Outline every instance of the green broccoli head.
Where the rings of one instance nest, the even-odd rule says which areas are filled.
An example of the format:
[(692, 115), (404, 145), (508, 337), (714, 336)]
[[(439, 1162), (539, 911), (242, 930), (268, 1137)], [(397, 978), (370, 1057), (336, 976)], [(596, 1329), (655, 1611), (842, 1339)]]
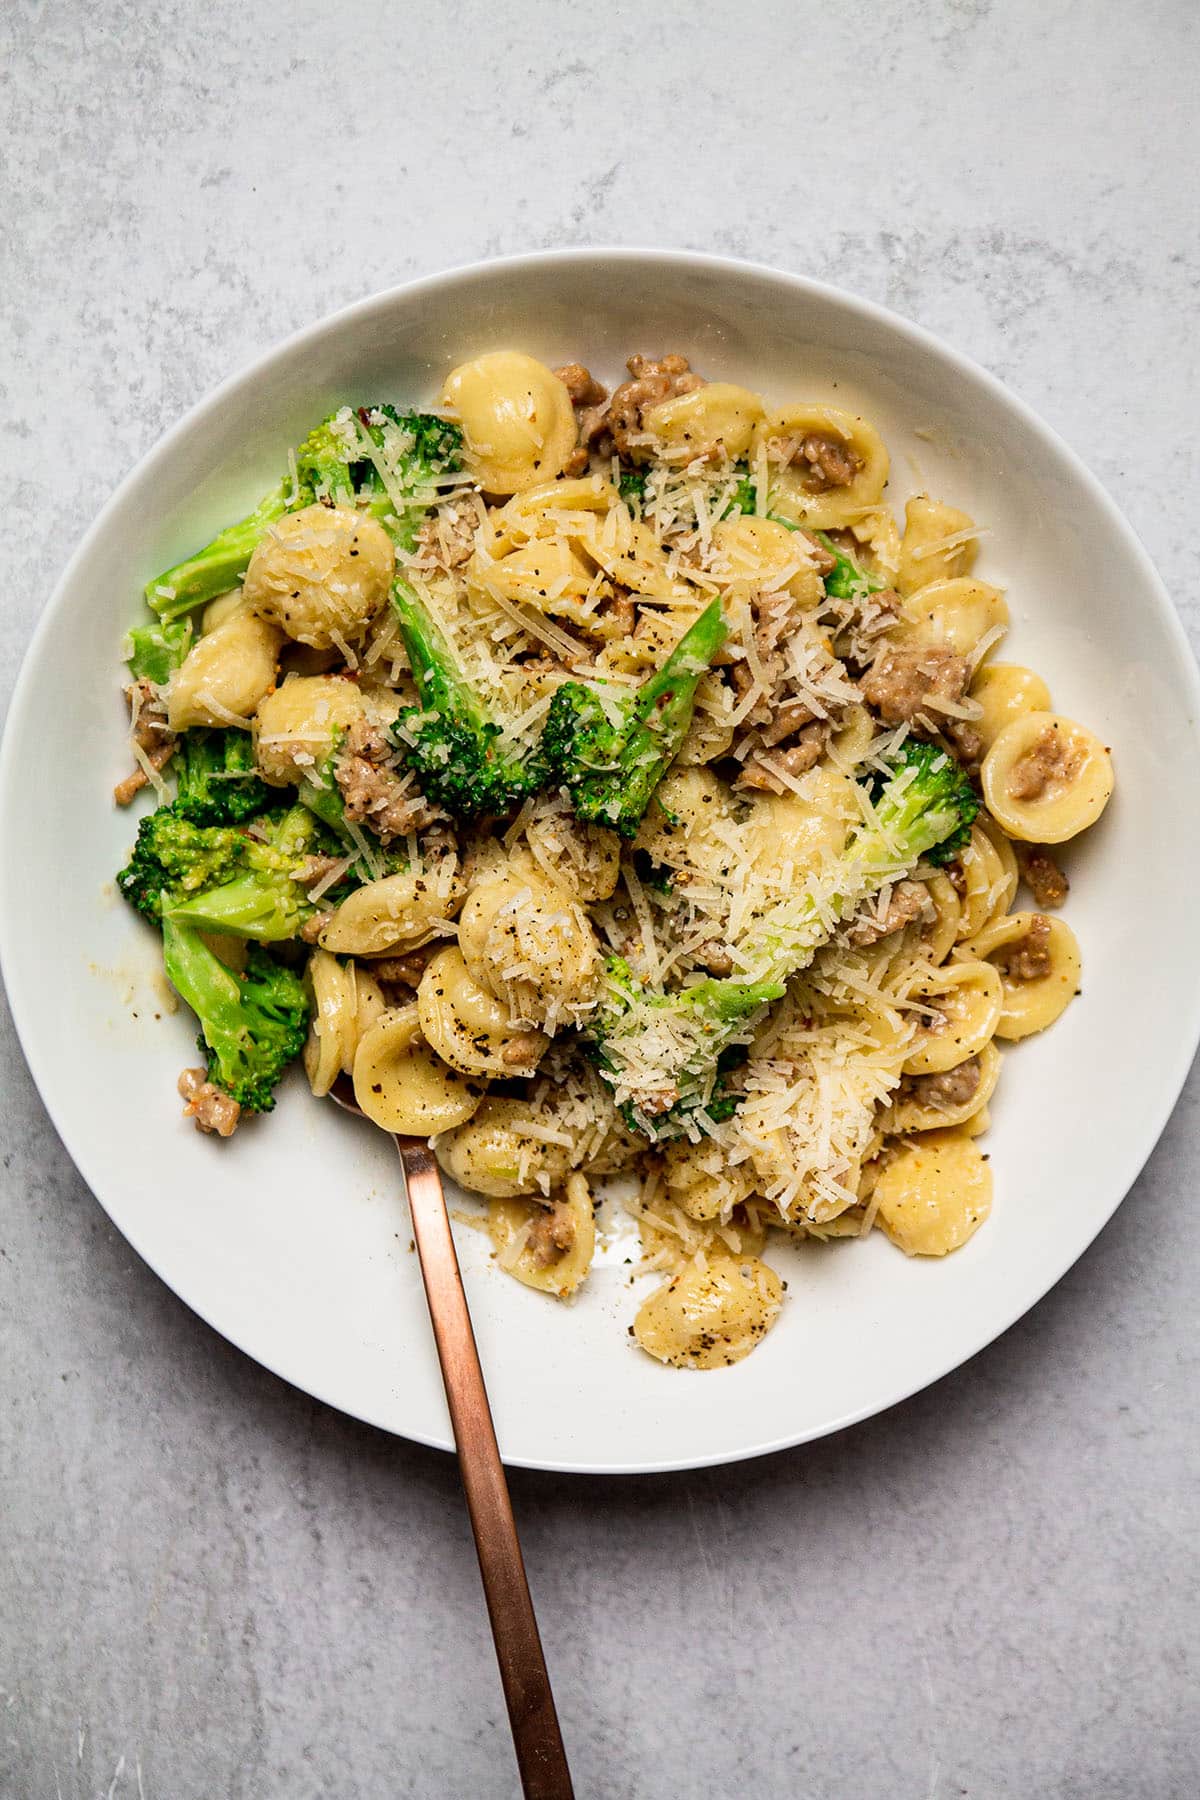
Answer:
[(965, 771), (949, 753), (933, 744), (908, 738), (893, 757), (888, 774), (878, 777), (873, 790), (874, 820), (863, 828), (856, 841), (859, 853), (908, 866), (923, 858), (939, 866), (954, 860), (965, 847), (981, 803)]
[(541, 746), (551, 775), (567, 787), (575, 813), (588, 822), (608, 826), (627, 838), (634, 838), (654, 791), (678, 752), (691, 721), (696, 687), (727, 637), (719, 599), (700, 614), (661, 669), (636, 690), (568, 681), (554, 694)]
[(267, 810), (277, 797), (257, 775), (250, 733), (236, 729), (212, 730), (196, 729), (182, 734), (173, 764), (177, 778), (176, 813), (197, 825), (234, 825), (244, 822)]
[(380, 519), (400, 549), (412, 549), (423, 517), (438, 500), (445, 477), (458, 473), (462, 465), (463, 436), (460, 426), (430, 413), (400, 411), (389, 405), (358, 409), (357, 418), (365, 458), (354, 466), (358, 500)]
[(134, 628), (128, 633), (123, 655), (134, 678), (148, 680), (157, 685), (164, 685), (185, 659), (191, 647), (194, 635), (192, 620), (183, 617), (165, 623), (155, 620)]
[(246, 841), (243, 832), (229, 827), (202, 826), (183, 816), (172, 803), (142, 818), (128, 865), (117, 874), (117, 886), (126, 900), (151, 921), (159, 922), (165, 902), (169, 906), (189, 895), (231, 878), (244, 866)]
[(545, 784), (545, 768), (540, 754), (513, 743), (490, 713), (484, 698), (463, 669), (455, 651), (426, 606), (408, 584), (397, 579), (391, 595), (422, 706), (402, 714), (392, 735), (409, 765), (419, 773), (424, 793), (460, 820), (504, 815)]
[(206, 1059), (208, 1078), (250, 1112), (269, 1112), (275, 1104), (275, 1090), (286, 1066), (302, 1052), (311, 1008), (300, 974), (279, 964), (267, 951), (251, 946), (244, 972), (238, 975), (221, 962), (194, 928), (184, 925), (168, 913), (163, 916), (164, 965), (169, 980), (200, 1020), (200, 1045)]

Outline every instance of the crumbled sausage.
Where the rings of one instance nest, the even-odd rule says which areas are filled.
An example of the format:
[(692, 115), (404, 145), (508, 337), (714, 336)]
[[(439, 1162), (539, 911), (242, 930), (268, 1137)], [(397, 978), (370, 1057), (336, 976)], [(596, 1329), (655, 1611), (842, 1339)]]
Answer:
[(938, 1110), (948, 1111), (968, 1104), (975, 1096), (981, 1084), (982, 1072), (978, 1056), (972, 1056), (952, 1069), (938, 1073), (905, 1077), (900, 1088), (901, 1097)]
[(297, 871), (294, 878), (303, 887), (310, 888), (315, 886), (331, 873), (343, 867), (346, 859), (322, 854), (313, 854), (306, 858)]
[(976, 771), (981, 763), (985, 750), (983, 738), (974, 724), (966, 720), (956, 720), (947, 725), (946, 734), (959, 761), (971, 771)]
[(921, 882), (905, 879), (894, 884), (885, 905), (872, 908), (859, 917), (847, 933), (847, 942), (858, 947), (868, 946), (918, 920), (932, 916), (933, 904), (927, 887)]
[(734, 783), (735, 788), (763, 791), (779, 794), (789, 791), (789, 781), (783, 777), (797, 778), (813, 767), (820, 759), (829, 736), (829, 728), (826, 722), (818, 722), (803, 729), (794, 745), (784, 750), (758, 751), (748, 757)]
[(401, 955), (395, 955), (374, 959), (369, 963), (369, 971), (381, 984), (406, 986), (415, 990), (418, 986), (427, 964), (444, 945), (435, 941)]
[[(130, 738), (154, 770), (161, 770), (173, 755), (177, 746), (177, 737), (168, 728), (164, 691), (143, 677), (127, 687), (124, 692), (131, 714)], [(150, 779), (140, 763), (133, 772), (114, 788), (114, 801), (121, 806), (127, 806)]]
[(321, 934), (332, 919), (334, 915), (332, 910), (326, 910), (318, 913), (309, 918), (300, 928), (299, 935), (302, 941), (311, 944), (316, 944), (319, 940)]
[(916, 730), (933, 731), (945, 722), (945, 712), (940, 712), (936, 702), (959, 703), (969, 682), (970, 667), (964, 657), (942, 647), (885, 648), (860, 683), (863, 696), (888, 724), (908, 723)]
[(537, 1262), (545, 1266), (553, 1264), (572, 1248), (575, 1240), (575, 1223), (569, 1205), (564, 1201), (556, 1201), (538, 1215), (532, 1226), (526, 1245)]
[(1040, 914), (1034, 914), (1028, 932), (1010, 947), (1004, 961), (1005, 971), (1011, 981), (1022, 983), (1044, 979), (1051, 973), (1053, 964), (1050, 949), (1050, 921)]
[(1051, 781), (1070, 780), (1075, 769), (1076, 759), (1071, 747), (1055, 726), (1049, 726), (1039, 736), (1031, 747), (1015, 761), (1009, 773), (1007, 784), (1008, 792), (1014, 800), (1026, 802), (1041, 799)]
[(827, 433), (809, 433), (797, 440), (775, 439), (768, 446), (769, 453), (797, 469), (802, 487), (809, 493), (818, 494), (849, 485), (863, 466), (862, 460), (844, 440)]
[(631, 356), (626, 363), (631, 379), (622, 383), (615, 389), (602, 422), (603, 432), (619, 455), (635, 462), (646, 460), (648, 448), (639, 441), (644, 435), (644, 411), (668, 399), (693, 391), (704, 385), (704, 378), (692, 371), (686, 358), (676, 354), (669, 354), (659, 359), (651, 359), (638, 355)]
[(539, 1051), (545, 1041), (540, 1033), (530, 1031), (517, 1033), (505, 1044), (501, 1054), (501, 1061), (507, 1066), (515, 1070), (531, 1068), (536, 1062)]
[(608, 398), (607, 389), (594, 378), (586, 367), (580, 363), (572, 362), (553, 371), (567, 388), (574, 408), (596, 406)]
[(761, 734), (762, 743), (768, 748), (773, 747), (814, 721), (816, 715), (805, 701), (797, 699), (788, 701), (781, 705), (770, 723), (763, 727)]
[(416, 537), (416, 549), (420, 565), (439, 568), (451, 572), (463, 566), (470, 559), (475, 547), (475, 537), (479, 521), (475, 505), (469, 500), (464, 499), (447, 504), (429, 515), (422, 523)]
[(1014, 846), (1022, 875), (1033, 895), (1038, 909), (1053, 909), (1062, 905), (1070, 891), (1068, 878), (1045, 847), (1018, 843)]
[(202, 1068), (187, 1068), (180, 1074), (177, 1085), (179, 1094), (186, 1102), (183, 1116), (190, 1117), (200, 1131), (226, 1138), (232, 1135), (239, 1121), (241, 1108), (238, 1102), (208, 1080), (206, 1071)]
[(395, 767), (396, 753), (382, 730), (365, 719), (357, 719), (349, 726), (334, 772), (336, 784), (343, 797), (346, 818), (352, 823), (366, 824), (384, 843), (422, 830), (442, 816), (413, 784), (411, 774), (401, 776)]

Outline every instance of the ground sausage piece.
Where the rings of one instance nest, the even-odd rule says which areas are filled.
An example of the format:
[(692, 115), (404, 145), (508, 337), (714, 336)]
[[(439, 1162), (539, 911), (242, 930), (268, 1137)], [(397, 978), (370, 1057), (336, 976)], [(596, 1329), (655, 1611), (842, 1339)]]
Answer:
[(932, 904), (928, 890), (923, 883), (906, 879), (894, 884), (886, 907), (869, 911), (857, 920), (847, 934), (847, 942), (858, 947), (869, 946), (918, 919), (929, 916), (932, 911)]
[(861, 689), (864, 699), (877, 710), (887, 724), (907, 723), (919, 730), (932, 731), (945, 721), (945, 714), (939, 715), (936, 705), (925, 710), (931, 699), (956, 703), (961, 700), (969, 681), (970, 671), (966, 658), (941, 647), (885, 648), (862, 680)]
[(536, 1032), (521, 1032), (513, 1036), (503, 1048), (501, 1059), (504, 1064), (515, 1069), (528, 1069), (535, 1064), (540, 1050), (544, 1042), (542, 1035)]
[(863, 465), (861, 460), (845, 442), (828, 434), (810, 433), (802, 439), (791, 460), (794, 466), (797, 462), (807, 465), (801, 474), (801, 483), (808, 492), (820, 493), (849, 485)]
[(904, 1078), (901, 1089), (902, 1096), (933, 1108), (948, 1111), (967, 1104), (973, 1099), (981, 1084), (982, 1074), (978, 1056), (973, 1056), (951, 1069), (943, 1072)]
[(373, 959), (367, 966), (369, 972), (381, 983), (395, 985), (407, 985), (415, 990), (418, 986), (428, 962), (445, 945), (437, 941), (401, 955)]
[(1045, 979), (1051, 972), (1053, 964), (1049, 948), (1050, 921), (1040, 914), (1034, 914), (1027, 935), (1013, 943), (1005, 962), (1005, 972), (1010, 980), (1020, 983)]
[(559, 1260), (573, 1246), (575, 1239), (575, 1224), (569, 1207), (564, 1201), (556, 1201), (535, 1219), (526, 1245), (540, 1264), (548, 1266)]
[(982, 760), (985, 750), (983, 738), (971, 721), (957, 720), (948, 724), (946, 734), (951, 742), (957, 757), (968, 769), (977, 770)]
[(334, 916), (332, 909), (315, 914), (309, 918), (300, 929), (299, 936), (304, 943), (316, 944), (319, 940), (321, 934)]
[(186, 1102), (185, 1117), (191, 1117), (199, 1131), (227, 1138), (232, 1135), (239, 1121), (241, 1110), (239, 1103), (208, 1080), (206, 1072), (203, 1068), (188, 1068), (181, 1073), (177, 1085), (179, 1094)]
[(412, 784), (411, 777), (399, 775), (392, 765), (396, 753), (382, 730), (361, 718), (349, 726), (334, 772), (336, 784), (343, 797), (345, 816), (352, 823), (366, 824), (384, 843), (426, 829), (440, 814)]
[(554, 371), (568, 389), (577, 420), (578, 443), (561, 472), (572, 479), (588, 472), (591, 445), (605, 430), (608, 410), (608, 393), (606, 388), (595, 379), (584, 365), (574, 361)]
[(1061, 906), (1069, 893), (1069, 881), (1052, 856), (1044, 847), (1016, 843), (1015, 848), (1022, 875), (1032, 892), (1038, 909), (1052, 909)]
[(811, 553), (811, 560), (818, 574), (822, 579), (833, 571), (837, 565), (837, 558), (813, 533), (802, 530), (799, 534), (805, 542)]
[(828, 736), (828, 726), (822, 722), (805, 728), (801, 733), (796, 744), (785, 750), (777, 750), (767, 754), (759, 752), (748, 758), (734, 784), (735, 788), (763, 791), (780, 794), (790, 790), (785, 776), (796, 778), (813, 768), (823, 752)]
[(474, 552), (478, 516), (471, 502), (461, 501), (442, 507), (424, 520), (417, 534), (416, 547), (420, 562), (450, 571), (464, 566)]
[[(167, 728), (165, 699), (160, 688), (144, 678), (136, 681), (124, 690), (131, 716), (130, 739), (142, 752), (153, 769), (161, 771), (177, 748), (177, 737)], [(128, 805), (149, 780), (146, 770), (139, 763), (138, 767), (114, 788), (114, 800), (120, 806)]]
[(761, 735), (763, 745), (773, 747), (814, 721), (816, 716), (804, 700), (790, 700), (781, 705), (770, 723), (763, 728)]
[(554, 371), (557, 377), (567, 387), (573, 406), (577, 408), (596, 406), (607, 399), (607, 389), (594, 378), (586, 367), (580, 363), (574, 362), (563, 366)]
[(1007, 788), (1012, 798), (1019, 801), (1032, 801), (1040, 799), (1051, 781), (1057, 779), (1070, 780), (1076, 765), (1076, 759), (1070, 747), (1054, 727), (1047, 727), (1031, 747), (1014, 764), (1009, 774)]
[(644, 434), (643, 411), (672, 397), (694, 391), (704, 385), (704, 378), (692, 371), (686, 358), (674, 353), (656, 360), (634, 355), (626, 361), (631, 379), (616, 387), (608, 406), (604, 425), (618, 454), (635, 462), (646, 460), (648, 453), (647, 446), (633, 441)]
[(333, 871), (343, 868), (346, 859), (342, 857), (334, 857), (322, 854), (315, 854), (307, 857), (295, 874), (294, 879), (303, 887), (310, 888), (315, 886)]

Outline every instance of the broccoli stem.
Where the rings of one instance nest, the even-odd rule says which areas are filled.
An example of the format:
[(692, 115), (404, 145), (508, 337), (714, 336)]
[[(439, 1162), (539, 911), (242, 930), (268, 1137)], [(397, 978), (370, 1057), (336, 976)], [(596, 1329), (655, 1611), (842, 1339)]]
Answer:
[(254, 551), (269, 526), (290, 509), (293, 483), (286, 479), (273, 489), (250, 515), (222, 531), (205, 548), (163, 572), (145, 586), (146, 601), (161, 621), (168, 624), (233, 588), (244, 574)]
[(162, 920), (165, 970), (169, 980), (199, 1019), (210, 1079), (251, 1112), (268, 1112), (274, 1105), (274, 1090), (286, 1066), (300, 1053), (307, 1028), (309, 1005), (300, 976), (273, 961), (267, 952), (252, 947), (244, 975), (238, 976), (226, 967), (195, 930), (180, 923), (167, 911)]

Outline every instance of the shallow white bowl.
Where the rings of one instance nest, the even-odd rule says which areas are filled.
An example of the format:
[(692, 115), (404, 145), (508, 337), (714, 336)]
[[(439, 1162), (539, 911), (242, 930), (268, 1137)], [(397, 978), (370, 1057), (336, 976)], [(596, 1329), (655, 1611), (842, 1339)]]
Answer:
[(695, 1466), (746, 1457), (822, 1435), (890, 1405), (949, 1371), (1008, 1327), (1074, 1263), (1120, 1202), (1156, 1141), (1183, 1082), (1200, 1029), (1200, 945), (1193, 918), (1200, 839), (1197, 675), (1181, 629), (1147, 557), (1098, 484), (1045, 426), (993, 379), (910, 324), (846, 294), (767, 269), (687, 254), (575, 250), (471, 267), (376, 296), (304, 332), (222, 387), (170, 432), (112, 497), (72, 560), (37, 629), (13, 701), (0, 764), (0, 952), (20, 1039), (50, 1114), (84, 1177), (129, 1242), (190, 1306), (258, 1361), (319, 1398), (388, 1430), (448, 1448), (449, 1429), (390, 1140), (312, 1100), (297, 1076), (273, 1113), (224, 1146), (182, 1122), (174, 1078), (194, 1056), (191, 1017), (164, 1013), (156, 938), (112, 894), (134, 825), (108, 798), (128, 763), (118, 658), (144, 580), (245, 511), (276, 478), (288, 446), (337, 403), (428, 398), (449, 366), (478, 351), (515, 345), (556, 364), (576, 357), (611, 378), (630, 351), (683, 351), (707, 374), (746, 383), (779, 400), (815, 396), (865, 410), (892, 449), (892, 503), (921, 487), (964, 507), (990, 528), (979, 571), (1008, 586), (1014, 628), (1001, 654), (1040, 669), (1060, 709), (1090, 723), (1114, 746), (1119, 791), (1100, 825), (1070, 853), (1070, 920), (1084, 948), (1083, 995), (1053, 1030), (1007, 1057), (988, 1141), (997, 1188), (992, 1220), (948, 1262), (908, 1262), (882, 1239), (771, 1253), (790, 1285), (781, 1322), (753, 1357), (731, 1369), (697, 1374), (668, 1371), (634, 1349), (626, 1333), (638, 1301), (618, 1246), (570, 1308), (523, 1289), (496, 1269), (478, 1232), (459, 1230), (460, 1251), (504, 1455), (511, 1463), (600, 1473)]

